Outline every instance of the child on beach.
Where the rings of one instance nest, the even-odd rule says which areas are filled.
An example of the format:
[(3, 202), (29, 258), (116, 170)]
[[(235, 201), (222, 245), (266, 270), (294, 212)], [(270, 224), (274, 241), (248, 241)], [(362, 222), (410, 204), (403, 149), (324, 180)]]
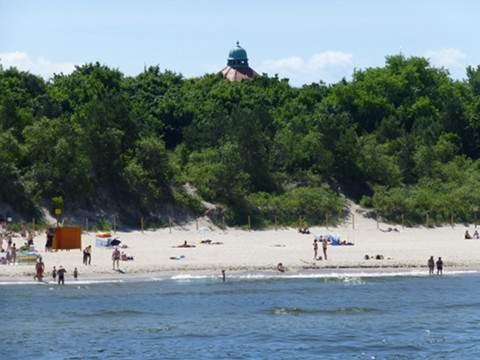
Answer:
[(78, 280), (78, 271), (76, 267), (75, 268), (73, 274), (75, 280)]

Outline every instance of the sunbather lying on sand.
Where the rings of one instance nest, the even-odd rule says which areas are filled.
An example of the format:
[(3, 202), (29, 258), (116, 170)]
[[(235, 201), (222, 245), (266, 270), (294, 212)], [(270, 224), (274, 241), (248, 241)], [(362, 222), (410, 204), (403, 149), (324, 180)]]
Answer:
[(191, 245), (187, 244), (187, 241), (183, 241), (185, 242), (181, 245), (175, 246), (177, 248), (193, 248), (197, 247), (195, 245)]

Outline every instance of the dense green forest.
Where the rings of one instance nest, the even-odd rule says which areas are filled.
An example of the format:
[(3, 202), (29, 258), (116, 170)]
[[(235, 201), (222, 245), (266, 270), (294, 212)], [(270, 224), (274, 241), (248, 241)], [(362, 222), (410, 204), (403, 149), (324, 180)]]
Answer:
[(434, 223), (449, 222), (453, 215), (456, 221), (474, 222), (480, 216), (480, 67), (467, 69), (467, 78), (461, 81), (452, 79), (446, 70), (432, 67), (425, 58), (397, 56), (386, 57), (385, 67), (356, 70), (349, 81), (343, 80), (335, 84), (313, 83), (299, 88), (290, 86), (288, 80), (264, 75), (250, 81), (230, 82), (215, 73), (188, 80), (179, 74), (151, 66), (135, 77), (124, 76), (120, 71), (97, 63), (80, 66), (70, 75), (56, 75), (48, 81), (27, 72), (0, 68), (0, 201), (26, 216), (38, 215), (40, 206), (48, 207), (53, 197), (62, 197), (67, 210), (109, 207), (119, 211), (124, 222), (139, 214), (148, 218), (162, 218), (166, 208), (197, 215), (206, 211), (201, 200), (222, 205), (223, 215), (230, 224), (245, 224), (249, 214), (255, 225), (269, 224), (275, 216), (280, 223), (293, 223), (300, 216), (311, 224), (324, 222), (327, 215), (331, 221), (341, 221), (345, 215), (345, 199), (351, 198), (391, 221), (400, 222), (402, 215), (407, 223), (423, 223), (427, 214)]

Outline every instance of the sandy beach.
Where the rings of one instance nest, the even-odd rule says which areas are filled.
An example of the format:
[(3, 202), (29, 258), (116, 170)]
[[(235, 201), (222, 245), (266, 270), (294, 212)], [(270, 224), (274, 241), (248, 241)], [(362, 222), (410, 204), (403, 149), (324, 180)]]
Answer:
[[(173, 227), (154, 231), (142, 231), (119, 232), (115, 234), (128, 248), (121, 250), (133, 257), (134, 261), (121, 261), (120, 266), (122, 272), (112, 271), (111, 248), (95, 247), (95, 233), (83, 233), (81, 246), (93, 245), (91, 266), (82, 265), (82, 252), (78, 250), (51, 252), (44, 252), (45, 237), (42, 233), (35, 237), (35, 246), (40, 252), (45, 262), (47, 280), (53, 267), (64, 266), (67, 270), (67, 281), (72, 279), (73, 268), (78, 267), (79, 279), (125, 279), (201, 275), (218, 276), (223, 268), (230, 274), (251, 274), (255, 273), (276, 274), (276, 266), (280, 261), (288, 268), (285, 274), (306, 273), (327, 273), (347, 271), (395, 273), (409, 271), (425, 271), (426, 261), (431, 256), (444, 258), (446, 272), (464, 270), (480, 270), (480, 240), (465, 240), (463, 235), (467, 228), (473, 234), (474, 226), (457, 225), (434, 228), (406, 228), (380, 223), (378, 229), (376, 221), (357, 215), (354, 228), (350, 222), (337, 227), (312, 227), (309, 235), (298, 233), (296, 229), (272, 229), (261, 231), (251, 231), (229, 228), (224, 230), (214, 227), (206, 221), (200, 222), (199, 228), (209, 227), (209, 231), (197, 231), (196, 223)], [(312, 244), (315, 234), (339, 234), (342, 240), (353, 242), (355, 246), (328, 246), (328, 260), (314, 261)], [(2, 265), (0, 269), (0, 281), (32, 281), (34, 272), (34, 266)], [(383, 255), (384, 260), (364, 259), (366, 254), (372, 256)], [(195, 248), (176, 248), (185, 241)], [(206, 239), (221, 243), (216, 245), (201, 244)], [(185, 256), (180, 260), (172, 260), (171, 257)], [(22, 243), (22, 238), (15, 238), (17, 245)], [(389, 227), (399, 231), (387, 231)]]

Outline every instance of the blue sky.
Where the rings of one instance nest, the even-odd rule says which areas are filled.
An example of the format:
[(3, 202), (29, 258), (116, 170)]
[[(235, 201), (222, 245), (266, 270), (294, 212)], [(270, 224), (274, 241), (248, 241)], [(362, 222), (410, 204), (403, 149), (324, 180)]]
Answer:
[(0, 0), (0, 61), (4, 67), (14, 66), (49, 77), (53, 72), (70, 72), (76, 64), (97, 61), (119, 69), (130, 76), (143, 70), (144, 64), (151, 65), (158, 64), (161, 68), (175, 70), (189, 77), (222, 70), (229, 50), (238, 39), (248, 52), (251, 66), (258, 71), (290, 78), (293, 84), (323, 80), (327, 82), (336, 81), (344, 76), (349, 77), (354, 69), (382, 65), (386, 55), (399, 53), (429, 57), (434, 65), (447, 67), (455, 78), (464, 77), (466, 65), (480, 65), (480, 49), (478, 45), (480, 1), (410, 0), (397, 1), (377, 0), (297, 0), (293, 1), (253, 0), (222, 1), (214, 0), (137, 1), (89, 0), (14, 1)]

